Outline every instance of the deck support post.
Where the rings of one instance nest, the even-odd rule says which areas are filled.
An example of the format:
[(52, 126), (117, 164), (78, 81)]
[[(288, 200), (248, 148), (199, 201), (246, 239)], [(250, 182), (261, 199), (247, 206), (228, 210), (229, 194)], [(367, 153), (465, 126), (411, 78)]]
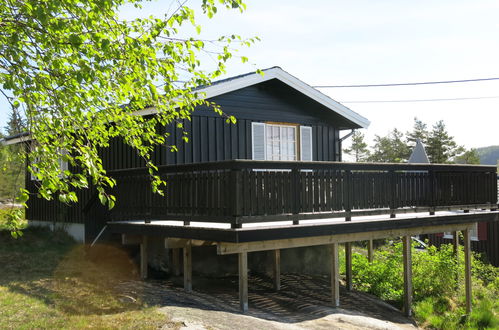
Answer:
[(142, 241), (140, 245), (140, 274), (142, 279), (146, 279), (148, 275), (148, 257), (147, 255), (148, 239), (146, 235), (142, 236)]
[(353, 286), (352, 277), (352, 244), (351, 242), (347, 242), (346, 244), (345, 242), (345, 257), (346, 277), (346, 289), (350, 291), (350, 289), (351, 291)]
[(279, 292), (281, 286), (281, 282), (280, 275), (281, 277), (280, 262), (280, 251), (280, 249), (273, 250), (273, 269), (274, 289)]
[(330, 244), (331, 262), (331, 291), (332, 303), (333, 307), (339, 307), (340, 303), (339, 284), (339, 272), (338, 243)]
[(374, 251), (373, 240), (371, 239), (369, 240), (368, 241), (368, 260), (371, 264), (373, 261), (373, 257)]
[(185, 247), (183, 249), (183, 254), (184, 274), (184, 290), (187, 292), (192, 292), (192, 243), (189, 239), (186, 243)]
[(412, 303), (412, 267), (411, 242), (412, 244), (411, 236), (403, 236), (403, 258), (404, 280), (404, 314), (408, 317), (412, 315), (411, 307)]
[(172, 271), (174, 275), (174, 276), (178, 276), (181, 274), (180, 265), (180, 249), (178, 248), (173, 248), (171, 249), (172, 255)]
[(456, 231), (452, 232), (453, 238), (452, 242), (453, 246), (453, 252), (454, 256), (456, 259), (457, 262), (458, 258), (457, 260), (458, 256), (459, 244), (459, 238), (458, 233), (459, 232)]
[(472, 310), (472, 305), (471, 270), (471, 253), (470, 244), (471, 246), (470, 238), (470, 234), (469, 229), (463, 230), (464, 244), (465, 268), (465, 282), (466, 304), (466, 312), (469, 316)]
[(238, 259), (239, 281), (239, 294), (240, 308), (243, 313), (248, 312), (248, 271), (247, 256), (247, 252), (238, 253)]

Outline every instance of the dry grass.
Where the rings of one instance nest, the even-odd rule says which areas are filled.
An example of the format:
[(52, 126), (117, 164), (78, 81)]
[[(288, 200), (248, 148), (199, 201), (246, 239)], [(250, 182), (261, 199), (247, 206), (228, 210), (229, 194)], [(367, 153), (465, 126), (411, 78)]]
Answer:
[(23, 237), (13, 240), (7, 231), (0, 231), (0, 328), (72, 328), (132, 328), (137, 329), (178, 328), (178, 324), (170, 322), (167, 317), (132, 297), (123, 295), (115, 290), (116, 281), (134, 279), (138, 276), (136, 267), (125, 252), (111, 246), (100, 246), (89, 249), (84, 246), (76, 244), (64, 233), (53, 233), (43, 229), (29, 229), (25, 230)]

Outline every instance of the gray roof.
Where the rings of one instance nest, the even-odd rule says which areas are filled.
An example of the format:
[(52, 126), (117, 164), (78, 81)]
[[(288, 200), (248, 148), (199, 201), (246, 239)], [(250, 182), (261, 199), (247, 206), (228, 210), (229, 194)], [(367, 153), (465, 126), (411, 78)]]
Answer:
[(417, 139), (416, 144), (408, 161), (408, 163), (425, 163), (429, 164), (430, 163), (424, 147), (424, 146), (420, 140), (421, 139)]

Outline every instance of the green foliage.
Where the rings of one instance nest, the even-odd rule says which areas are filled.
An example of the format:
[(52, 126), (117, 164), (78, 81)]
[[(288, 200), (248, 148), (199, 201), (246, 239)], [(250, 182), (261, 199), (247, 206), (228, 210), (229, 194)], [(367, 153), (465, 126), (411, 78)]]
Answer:
[(472, 148), (472, 149), (467, 150), (462, 154), (456, 157), (455, 158), (455, 163), (462, 164), (480, 164), (480, 158), (478, 154), (476, 149)]
[(387, 135), (383, 137), (376, 135), (374, 142), (373, 151), (370, 157), (369, 156), (369, 161), (376, 162), (405, 162), (409, 158), (411, 150), (408, 146), (404, 141), (403, 133), (395, 128), (394, 130)]
[(19, 193), (19, 189), (24, 186), (25, 172), (24, 163), (25, 165), (25, 156), (21, 151), (21, 145), (12, 145), (0, 147), (0, 200), (4, 200), (14, 201)]
[[(120, 138), (141, 157), (149, 170), (153, 190), (160, 193), (164, 183), (156, 172), (156, 167), (151, 158), (155, 146), (167, 146), (168, 136), (156, 128), (190, 118), (192, 111), (199, 105), (207, 106), (233, 123), (235, 119), (224, 114), (219, 106), (203, 99), (203, 95), (195, 90), (199, 85), (209, 85), (211, 81), (224, 73), (227, 61), (234, 57), (234, 47), (251, 45), (257, 38), (243, 39), (236, 35), (223, 36), (215, 40), (204, 40), (193, 38), (181, 38), (184, 25), (194, 26), (199, 34), (199, 30), (194, 9), (185, 6), (185, 2), (176, 4), (172, 1), (172, 11), (160, 18), (152, 17), (124, 21), (119, 19), (118, 10), (121, 5), (132, 2), (140, 10), (140, 0), (90, 1), (86, 0), (46, 1), (23, 0), (15, 1), (0, 0), (0, 89), (7, 98), (12, 108), (24, 114), (31, 137), (35, 142), (31, 144), (28, 169), (39, 179), (39, 196), (48, 199), (58, 198), (67, 202), (77, 200), (74, 191), (93, 185), (100, 188), (100, 199), (111, 207), (113, 200), (106, 192), (116, 183), (106, 174), (98, 150), (109, 147), (110, 140)], [(243, 12), (246, 6), (239, 0), (204, 0), (199, 4), (201, 13), (211, 18), (222, 8)], [(61, 175), (58, 164), (61, 157), (71, 165), (70, 170)], [(205, 53), (210, 54), (210, 67), (203, 66), (201, 59)], [(145, 117), (136, 114), (144, 108), (157, 115)]]
[(411, 132), (407, 132), (406, 134), (406, 138), (409, 145), (413, 149), (416, 144), (417, 140), (419, 140), (424, 144), (422, 145), (426, 145), (428, 141), (429, 133), (427, 128), (427, 124), (420, 120), (415, 117), (414, 120), (414, 124), (413, 129)]
[(365, 135), (358, 131), (355, 131), (352, 136), (352, 143), (350, 148), (344, 149), (344, 152), (355, 157), (355, 162), (366, 162), (369, 157), (370, 153), (367, 147), (368, 147), (366, 142), (364, 141)]
[(431, 163), (449, 163), (453, 162), (455, 157), (460, 154), (464, 152), (464, 148), (462, 146), (458, 146), (456, 142), (454, 141), (454, 137), (450, 136), (446, 129), (445, 123), (441, 120), (434, 124), (431, 132), (428, 138), (426, 152), (427, 150), (428, 157)]
[[(472, 254), (472, 268), (474, 303), (473, 313), (466, 318), (461, 317), (465, 314), (464, 285), (463, 273), (464, 255), (461, 249), (456, 262), (452, 245), (443, 245), (438, 249), (431, 245), (425, 252), (415, 252), (414, 247), (412, 257), (414, 310), (416, 318), (421, 326), (434, 329), (479, 328), (477, 329), (494, 328), (498, 325), (499, 302), (496, 298), (499, 293), (499, 268), (494, 267), (482, 261), (478, 255)], [(364, 254), (354, 254), (352, 260), (354, 280), (354, 285), (357, 289), (371, 293), (399, 307), (403, 301), (403, 278), (402, 243), (396, 243), (392, 246), (385, 247), (376, 251), (374, 261), (370, 264)]]

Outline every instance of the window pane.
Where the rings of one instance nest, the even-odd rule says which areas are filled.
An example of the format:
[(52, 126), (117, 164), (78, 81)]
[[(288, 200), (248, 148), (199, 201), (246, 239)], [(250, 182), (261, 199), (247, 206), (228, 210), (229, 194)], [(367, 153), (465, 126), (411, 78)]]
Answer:
[(266, 150), (267, 148), (266, 157), (267, 160), (296, 160), (296, 127), (284, 125), (277, 125), (267, 124), (266, 127)]

